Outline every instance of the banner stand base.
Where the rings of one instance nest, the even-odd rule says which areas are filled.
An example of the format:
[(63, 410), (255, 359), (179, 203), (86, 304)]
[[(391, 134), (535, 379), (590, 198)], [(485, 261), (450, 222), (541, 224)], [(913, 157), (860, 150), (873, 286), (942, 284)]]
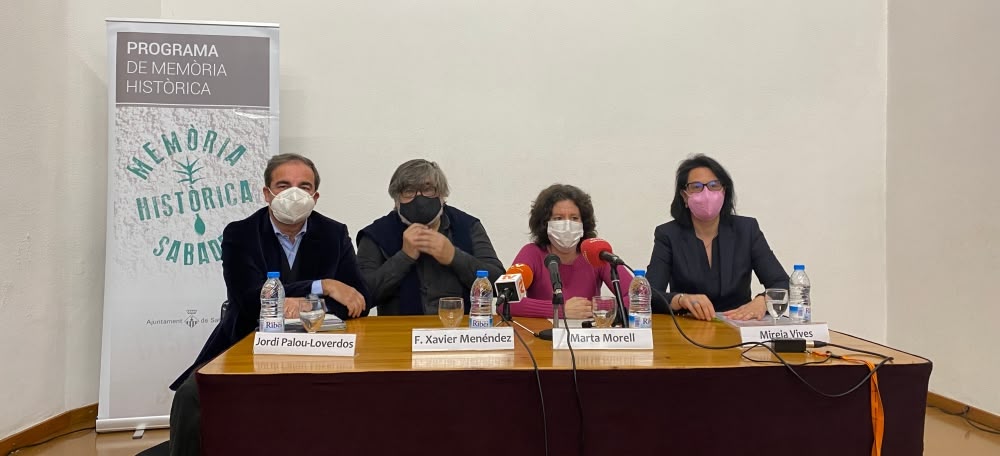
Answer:
[(96, 432), (100, 433), (126, 431), (133, 431), (139, 429), (148, 430), (169, 428), (169, 415), (163, 416), (141, 417), (124, 418), (106, 419), (98, 418), (96, 422)]

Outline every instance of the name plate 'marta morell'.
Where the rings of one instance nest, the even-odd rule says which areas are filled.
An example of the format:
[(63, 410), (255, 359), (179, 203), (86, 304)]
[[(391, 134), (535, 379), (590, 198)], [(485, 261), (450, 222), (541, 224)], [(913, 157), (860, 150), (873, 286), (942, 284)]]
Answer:
[(256, 332), (253, 349), (254, 355), (300, 355), (323, 356), (354, 356), (356, 348), (356, 334), (339, 333), (335, 334), (313, 333), (272, 333)]
[(645, 349), (653, 349), (653, 342), (651, 329), (647, 328), (642, 329), (634, 328), (585, 328), (583, 329), (571, 329), (567, 335), (566, 329), (554, 329), (553, 334), (553, 348), (559, 350), (568, 349), (570, 344), (574, 349), (624, 350)]
[(491, 328), (467, 328), (445, 329), (412, 329), (412, 352), (441, 351), (499, 350), (514, 350), (514, 338), (513, 329), (509, 327), (495, 327)]

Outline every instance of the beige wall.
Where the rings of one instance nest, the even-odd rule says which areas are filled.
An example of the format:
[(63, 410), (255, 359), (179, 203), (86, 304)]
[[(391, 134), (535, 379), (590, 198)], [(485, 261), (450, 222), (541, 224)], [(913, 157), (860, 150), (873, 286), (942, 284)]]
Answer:
[(0, 333), (0, 438), (55, 415), (97, 401), (103, 292), (106, 167), (106, 74), (104, 18), (108, 16), (158, 16), (160, 2), (143, 0), (73, 1), (4, 1), (0, 18), (0, 61), (4, 62), (0, 77), (0, 148), (3, 158), (3, 178), (0, 182), (0, 253), (0, 319), (5, 327)]
[(440, 162), (453, 185), (452, 203), (480, 217), (506, 264), (527, 241), (529, 204), (542, 188), (554, 182), (574, 183), (593, 195), (600, 232), (631, 265), (644, 268), (651, 256), (653, 227), (670, 219), (668, 209), (677, 162), (697, 151), (717, 157), (736, 178), (740, 213), (757, 217), (784, 267), (806, 262), (814, 287), (817, 317), (841, 329), (880, 341), (885, 338), (885, 4), (868, 0), (817, 2), (785, 1), (749, 2), (518, 0), (363, 1), (325, 2), (308, 1), (162, 0), (164, 17), (265, 21), (281, 23), (281, 148), (311, 155), (325, 174), (318, 209), (344, 222), (355, 232), (392, 208), (385, 187), (396, 164), (422, 155)]
[(888, 342), (935, 361), (930, 390), (1000, 415), (1000, 359), (995, 350), (1000, 309), (995, 290), (1000, 274), (1000, 199), (996, 184), (1000, 161), (1000, 61), (998, 57), (1000, 38), (1000, 3), (989, 0), (967, 1), (889, 1), (889, 76), (887, 160)]
[(867, 0), (816, 2), (789, 0), (767, 2), (458, 0), (419, 2), (409, 0), (321, 2), (313, 1), (162, 0), (83, 2), (13, 0), (0, 17), (3, 62), (17, 62), (17, 70), (0, 72), (5, 101), (0, 106), (0, 136), (8, 179), (2, 181), (0, 247), (8, 261), (0, 262), (0, 321), (17, 322), (0, 334), (3, 367), (21, 376), (0, 375), (0, 403), (15, 413), (0, 413), (0, 437), (58, 413), (97, 400), (104, 251), (106, 171), (105, 16), (280, 22), (282, 28), (281, 83), (282, 149), (313, 155), (325, 176), (318, 210), (345, 222), (355, 232), (391, 207), (384, 188), (395, 165), (414, 156), (432, 157), (444, 166), (454, 190), (451, 202), (482, 217), (504, 262), (509, 262), (526, 239), (528, 205), (540, 189), (555, 181), (578, 184), (594, 196), (600, 231), (637, 268), (648, 263), (654, 226), (667, 220), (672, 171), (680, 159), (697, 151), (717, 156), (732, 172), (739, 188), (739, 212), (758, 217), (782, 264), (807, 263), (813, 282), (817, 316), (841, 330), (884, 341), (886, 327), (885, 202), (886, 4)]

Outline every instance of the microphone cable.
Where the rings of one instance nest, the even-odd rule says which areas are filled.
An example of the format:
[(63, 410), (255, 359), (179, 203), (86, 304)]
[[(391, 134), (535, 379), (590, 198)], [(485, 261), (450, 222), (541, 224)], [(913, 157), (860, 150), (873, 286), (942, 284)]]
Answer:
[[(744, 342), (722, 346), (713, 346), (702, 344), (690, 338), (683, 330), (680, 326), (676, 315), (670, 306), (668, 301), (667, 307), (675, 326), (684, 339), (697, 347), (712, 350), (726, 350), (734, 348), (746, 347), (750, 348), (763, 347), (766, 349), (801, 382), (813, 391), (822, 396), (829, 398), (838, 398), (843, 397), (851, 393), (864, 386), (879, 369), (887, 363), (894, 359), (886, 355), (874, 354), (883, 360), (872, 369), (855, 385), (844, 392), (840, 393), (828, 393), (820, 390), (804, 378), (799, 372), (765, 341), (763, 342)], [(852, 351), (859, 351), (854, 349), (833, 344), (827, 345), (846, 349)], [(660, 293), (662, 298), (666, 298), (665, 294), (656, 289), (656, 293)]]
[[(549, 456), (549, 441), (547, 429), (547, 415), (539, 367), (536, 359), (531, 349), (519, 333), (516, 328), (511, 325), (513, 320), (508, 320), (500, 313), (501, 320), (501, 324), (506, 324), (511, 328), (515, 336), (527, 352), (532, 363), (538, 389), (542, 415), (544, 445), (545, 455)], [(537, 336), (537, 334), (529, 330), (529, 332)], [(505, 305), (511, 305), (507, 301)]]
[[(821, 396), (829, 398), (838, 398), (846, 396), (864, 386), (881, 367), (892, 361), (892, 357), (833, 344), (826, 345), (857, 352), (862, 352), (879, 357), (881, 361), (872, 369), (855, 385), (842, 393), (827, 393), (816, 387), (808, 381), (786, 360), (765, 341), (761, 342), (743, 342), (735, 344), (720, 346), (705, 345), (691, 339), (682, 329), (673, 310), (670, 306), (668, 301), (667, 307), (675, 326), (684, 339), (697, 347), (712, 350), (726, 350), (734, 348), (746, 347), (750, 348), (763, 347), (767, 350), (802, 383)], [(665, 294), (656, 289), (662, 298), (666, 298)], [(819, 364), (815, 361), (808, 364)]]
[[(583, 408), (582, 398), (579, 387), (577, 366), (575, 358), (575, 354), (571, 343), (570, 330), (564, 306), (562, 318), (566, 334), (566, 343), (571, 356), (573, 380), (578, 409), (579, 423), (579, 454), (583, 455), (585, 451), (584, 406)], [(555, 343), (555, 338), (553, 335), (553, 343)]]
[[(674, 325), (682, 337), (691, 344), (700, 348), (711, 350), (725, 350), (744, 347), (751, 349), (757, 347), (764, 347), (790, 372), (802, 383), (814, 392), (824, 397), (831, 398), (840, 398), (848, 395), (862, 387), (887, 363), (891, 362), (895, 358), (882, 354), (828, 343), (825, 345), (843, 349), (854, 352), (867, 354), (880, 358), (880, 362), (874, 365), (864, 377), (856, 384), (843, 392), (837, 393), (828, 393), (819, 389), (808, 381), (795, 369), (796, 365), (790, 363), (785, 359), (767, 343), (772, 341), (752, 342), (743, 342), (729, 345), (713, 346), (700, 343), (690, 338), (680, 326), (676, 314), (670, 305), (670, 301), (665, 293), (653, 287), (649, 288), (667, 302), (667, 308)], [(832, 358), (840, 358), (840, 356), (827, 352), (825, 356)], [(797, 366), (822, 363), (813, 361), (801, 364)], [(627, 270), (634, 273), (632, 268), (626, 265)], [(741, 356), (745, 358), (745, 350)]]
[[(854, 352), (875, 356), (882, 359), (878, 364), (868, 361), (835, 354), (829, 351), (825, 353), (807, 352), (816, 355), (838, 359), (851, 363), (860, 363), (867, 366), (868, 372), (859, 382), (845, 391), (837, 393), (829, 393), (821, 390), (808, 381), (767, 342), (771, 342), (773, 345), (790, 344), (788, 340), (773, 340), (758, 342), (744, 342), (723, 346), (713, 346), (699, 343), (690, 338), (681, 327), (665, 293), (657, 289), (650, 287), (656, 294), (666, 301), (668, 310), (675, 327), (684, 339), (698, 347), (713, 350), (724, 350), (741, 347), (753, 348), (759, 346), (766, 349), (790, 372), (803, 384), (816, 393), (824, 397), (834, 399), (841, 398), (851, 394), (867, 384), (871, 387), (871, 412), (873, 439), (871, 455), (881, 454), (884, 432), (884, 408), (878, 381), (877, 372), (888, 363), (893, 361), (893, 357), (869, 351), (847, 347), (836, 344), (814, 342), (816, 347), (826, 345), (840, 348)], [(803, 350), (808, 347), (808, 342), (804, 340), (796, 340), (796, 344), (800, 343)], [(746, 349), (740, 355), (746, 359)], [(821, 364), (818, 362), (809, 362), (801, 364)]]

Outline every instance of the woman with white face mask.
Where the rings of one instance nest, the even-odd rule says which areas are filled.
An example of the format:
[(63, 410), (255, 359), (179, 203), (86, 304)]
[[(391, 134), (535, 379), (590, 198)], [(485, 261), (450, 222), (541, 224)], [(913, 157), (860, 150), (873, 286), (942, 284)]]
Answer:
[[(734, 320), (755, 320), (763, 318), (766, 312), (763, 294), (751, 297), (750, 280), (753, 271), (765, 288), (788, 289), (789, 278), (769, 246), (756, 219), (735, 215), (735, 187), (729, 174), (715, 159), (702, 155), (696, 155), (682, 162), (677, 170), (675, 192), (670, 211), (674, 220), (655, 228), (652, 256), (647, 271), (647, 277), (652, 287), (665, 291), (669, 286), (669, 306), (676, 312), (689, 313), (700, 320), (713, 320), (717, 311)], [(668, 313), (665, 301), (653, 299), (653, 312)]]
[[(514, 259), (513, 264), (526, 264), (534, 272), (534, 280), (527, 290), (527, 298), (511, 305), (511, 312), (513, 316), (542, 317), (552, 318), (552, 283), (544, 263), (546, 256), (554, 253), (560, 260), (559, 268), (565, 303), (565, 317), (575, 319), (592, 318), (592, 296), (600, 296), (603, 284), (611, 288), (610, 266), (606, 265), (600, 268), (592, 267), (580, 253), (579, 247), (582, 240), (597, 237), (596, 221), (590, 196), (573, 185), (555, 184), (541, 191), (532, 206), (529, 221), (532, 242), (524, 246)], [(627, 290), (632, 277), (625, 268), (619, 267), (622, 289)]]

